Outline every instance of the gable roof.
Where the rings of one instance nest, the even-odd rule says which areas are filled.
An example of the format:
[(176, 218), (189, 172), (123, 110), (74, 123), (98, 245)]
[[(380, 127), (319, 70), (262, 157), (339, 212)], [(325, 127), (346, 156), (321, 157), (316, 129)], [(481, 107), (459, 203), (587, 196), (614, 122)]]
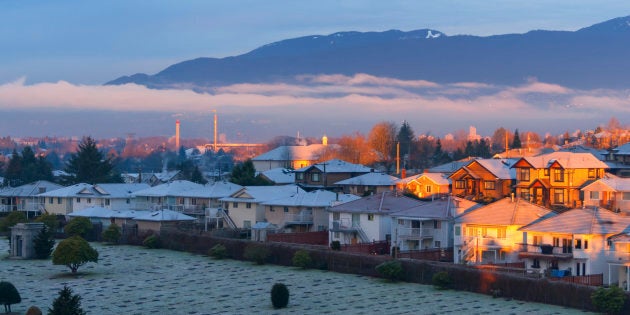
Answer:
[(629, 142), (622, 145), (617, 147), (618, 148), (613, 149), (615, 155), (630, 155), (630, 142)]
[(620, 233), (627, 229), (630, 225), (630, 217), (620, 215), (607, 210), (601, 209), (586, 208), (582, 209), (572, 209), (557, 215), (553, 217), (530, 224), (519, 229), (523, 231), (549, 232), (573, 234), (603, 234), (603, 235)]
[(229, 202), (248, 202), (261, 203), (272, 200), (290, 197), (299, 193), (304, 193), (306, 192), (296, 185), (285, 185), (281, 186), (246, 186), (227, 197), (222, 198), (219, 200)]
[(243, 186), (231, 182), (225, 181), (218, 181), (211, 184), (206, 184), (201, 187), (183, 191), (176, 196), (182, 197), (201, 198), (220, 198), (229, 196), (235, 192), (243, 188)]
[(391, 186), (395, 185), (399, 178), (383, 173), (373, 172), (369, 173), (347, 179), (334, 183), (336, 185), (352, 185), (375, 186)]
[(7, 187), (0, 190), (0, 197), (27, 197), (34, 196), (40, 194), (40, 189), (44, 189), (44, 192), (52, 191), (58, 189), (63, 188), (63, 186), (44, 180), (34, 182), (16, 187)]
[(193, 190), (203, 188), (203, 185), (184, 180), (175, 180), (175, 181), (164, 183), (156, 186), (134, 192), (134, 196), (164, 197), (169, 196), (181, 196), (182, 193)]
[(342, 204), (331, 207), (328, 211), (335, 212), (366, 213), (380, 213), (387, 214), (421, 205), (424, 202), (407, 197), (395, 191), (388, 191), (369, 196)]
[(69, 186), (65, 187), (51, 191), (39, 194), (39, 196), (44, 197), (73, 197), (78, 195), (82, 190), (89, 189), (92, 185), (85, 183), (79, 183)]
[(262, 175), (271, 181), (276, 184), (286, 184), (295, 183), (295, 173), (289, 169), (281, 168), (275, 168), (261, 172)]
[(611, 174), (606, 174), (605, 177), (599, 179), (595, 181), (584, 186), (581, 190), (589, 190), (591, 189), (600, 190), (604, 189), (609, 191), (624, 192), (630, 192), (630, 178), (621, 178)]
[(555, 214), (551, 210), (531, 203), (522, 199), (516, 199), (513, 201), (509, 198), (504, 198), (493, 203), (463, 213), (455, 218), (455, 222), (460, 223), (496, 225), (519, 225), (521, 226), (529, 224), (546, 216)]
[(80, 183), (74, 185), (39, 194), (39, 196), (44, 197), (104, 197), (112, 199), (115, 198), (129, 198), (133, 196), (134, 192), (151, 187), (147, 184), (137, 183), (128, 184), (124, 183), (115, 183), (95, 184), (93, 185), (84, 183)]
[(509, 159), (479, 159), (470, 163), (469, 165), (476, 162), (500, 179), (516, 179), (516, 170), (511, 168), (515, 160)]
[(333, 203), (338, 204), (360, 199), (358, 196), (350, 194), (339, 194), (329, 191), (320, 189), (309, 192), (299, 192), (289, 197), (271, 200), (261, 203), (265, 205), (290, 206), (315, 207), (327, 207), (332, 205)]
[(437, 199), (411, 208), (398, 211), (391, 214), (392, 217), (401, 218), (410, 218), (445, 219), (452, 218), (458, 208), (464, 211), (469, 211), (480, 207), (483, 205), (458, 197), (453, 196), (443, 199)]
[(311, 169), (317, 169), (322, 172), (329, 173), (367, 173), (372, 172), (372, 169), (363, 165), (350, 163), (342, 160), (336, 159), (326, 161), (301, 168), (294, 172), (305, 172)]
[(421, 178), (426, 178), (438, 185), (449, 185), (451, 182), (447, 175), (444, 173), (430, 173), (426, 172), (428, 173), (423, 173), (411, 176), (401, 179), (398, 180), (397, 183), (404, 184), (410, 183), (411, 181), (418, 180)]
[(609, 169), (608, 165), (600, 160), (590, 153), (584, 153), (562, 152), (559, 151), (532, 157), (523, 157), (516, 162), (513, 167), (524, 162), (537, 169), (549, 168), (551, 165), (556, 164), (565, 169), (574, 169), (597, 168)]
[(428, 170), (429, 173), (443, 173), (450, 174), (461, 168), (461, 167), (466, 165), (470, 163), (473, 158), (467, 158), (457, 161), (455, 161), (447, 163), (433, 167)]

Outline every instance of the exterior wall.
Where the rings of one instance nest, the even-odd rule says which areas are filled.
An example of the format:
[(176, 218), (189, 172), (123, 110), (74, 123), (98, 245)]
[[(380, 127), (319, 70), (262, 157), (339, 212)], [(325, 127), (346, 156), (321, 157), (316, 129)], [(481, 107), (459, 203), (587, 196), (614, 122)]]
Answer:
[[(224, 202), (224, 208), (228, 210), (228, 213), (230, 217), (234, 222), (238, 228), (249, 228), (255, 224), (257, 222), (265, 220), (265, 207), (257, 203), (250, 203), (251, 207), (247, 209), (247, 202), (237, 202), (238, 207), (234, 208), (233, 206), (234, 202)], [(246, 225), (246, 221), (249, 221), (249, 227)]]
[[(400, 251), (429, 249), (434, 248), (447, 248), (452, 246), (451, 228), (452, 224), (447, 220), (431, 220), (409, 219), (401, 219), (395, 217), (391, 219), (392, 229), (391, 227), (392, 235), (391, 246), (399, 247)], [(436, 221), (439, 222), (436, 229)], [(415, 225), (411, 222), (416, 222)]]
[(425, 177), (420, 177), (408, 183), (403, 189), (404, 189), (420, 198), (430, 198), (435, 195), (448, 194), (450, 191), (449, 185), (439, 185), (429, 179)]
[(395, 185), (382, 186), (360, 185), (343, 185), (343, 192), (347, 194), (351, 194), (359, 196), (366, 196), (372, 194), (378, 194), (383, 192), (392, 191), (395, 189)]
[[(375, 241), (385, 241), (391, 234), (391, 219), (388, 215), (376, 214), (373, 215), (373, 220), (368, 220), (368, 214), (360, 212), (359, 217), (358, 226), (362, 229), (370, 242)], [(352, 232), (331, 232), (330, 240), (333, 241), (337, 240), (342, 244), (348, 244), (361, 242), (360, 236), (356, 233)], [(353, 226), (352, 213), (339, 213), (341, 223), (348, 227)], [(334, 226), (334, 213), (329, 213), (330, 226)]]
[(272, 160), (260, 161), (252, 160), (253, 164), (256, 171), (261, 172), (276, 168), (287, 168), (290, 166), (290, 162), (286, 161), (276, 161)]
[(137, 221), (138, 229), (140, 231), (147, 231), (151, 230), (157, 233), (159, 233), (161, 226), (161, 222), (151, 221)]
[(45, 201), (44, 206), (45, 210), (50, 214), (54, 214), (65, 215), (71, 213), (73, 210), (73, 201), (71, 198), (57, 197), (47, 197)]
[[(614, 211), (618, 210), (625, 213), (630, 213), (630, 192), (625, 192), (628, 198), (627, 200), (624, 200), (624, 192), (618, 192), (606, 190), (595, 185), (592, 185), (583, 189), (583, 202), (584, 206), (591, 206), (602, 207)], [(598, 192), (597, 198), (591, 198), (593, 192)]]
[[(454, 225), (454, 263), (492, 263), (515, 262), (519, 261), (518, 254), (519, 244), (523, 242), (523, 233), (517, 230), (521, 226), (512, 225), (508, 226), (498, 225), (480, 225), (468, 223), (459, 223)], [(471, 235), (469, 228), (476, 229), (478, 235)], [(505, 231), (505, 236), (502, 236), (500, 231)]]
[[(480, 178), (473, 178), (466, 170), (462, 169), (458, 170), (451, 176), (452, 184), (452, 193), (455, 195), (468, 196), (472, 196), (476, 199), (490, 198), (497, 200), (510, 195), (512, 191), (513, 180), (498, 179), (495, 175), (487, 170), (478, 163), (472, 162), (467, 167), (472, 172)], [(464, 185), (463, 186), (457, 181), (463, 181)]]

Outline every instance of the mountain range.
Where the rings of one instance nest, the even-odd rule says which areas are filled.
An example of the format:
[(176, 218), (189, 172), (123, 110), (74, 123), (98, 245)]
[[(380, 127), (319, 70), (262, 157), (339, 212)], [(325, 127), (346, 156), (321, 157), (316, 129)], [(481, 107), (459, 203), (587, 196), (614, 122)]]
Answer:
[(535, 30), (522, 34), (508, 34), (483, 37), (466, 35), (449, 36), (437, 30), (423, 29), (406, 32), (397, 30), (381, 32), (340, 32), (325, 36), (317, 35), (289, 39), (269, 44), (238, 56), (222, 58), (199, 58), (174, 64), (153, 75), (139, 73), (121, 77), (106, 83), (110, 85), (134, 83), (153, 88), (189, 88), (201, 90), (238, 83), (291, 82), (301, 75), (337, 74), (352, 75), (359, 73), (406, 80), (424, 80), (439, 83), (474, 82), (501, 85), (521, 84), (532, 79), (578, 89), (596, 89), (601, 88), (624, 89), (630, 87), (630, 16), (613, 19), (574, 31)]

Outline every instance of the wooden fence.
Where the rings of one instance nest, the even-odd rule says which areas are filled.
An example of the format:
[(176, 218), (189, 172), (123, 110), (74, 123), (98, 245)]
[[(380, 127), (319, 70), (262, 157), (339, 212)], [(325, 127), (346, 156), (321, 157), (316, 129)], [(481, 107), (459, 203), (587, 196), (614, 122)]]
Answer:
[(390, 251), (390, 243), (386, 241), (375, 241), (370, 243), (348, 244), (341, 245), (340, 250), (345, 252), (356, 253), (370, 254), (377, 255), (389, 255)]
[(554, 277), (548, 278), (552, 281), (560, 281), (591, 286), (603, 286), (603, 274), (592, 274), (594, 275), (572, 276), (558, 277)]
[(446, 248), (444, 249), (431, 249), (421, 250), (401, 251), (396, 254), (396, 258), (404, 258), (435, 261), (449, 262), (453, 262), (453, 248)]
[(267, 234), (267, 241), (272, 242), (292, 243), (297, 244), (323, 245), (328, 246), (328, 235), (329, 235), (327, 231), (318, 231), (316, 232), (288, 233), (279, 233), (275, 234), (271, 233)]

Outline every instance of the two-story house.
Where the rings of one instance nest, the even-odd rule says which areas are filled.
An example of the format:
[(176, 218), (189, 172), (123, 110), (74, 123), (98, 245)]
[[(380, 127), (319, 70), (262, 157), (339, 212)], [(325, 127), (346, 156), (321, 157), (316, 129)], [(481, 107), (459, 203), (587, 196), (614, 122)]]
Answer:
[(276, 168), (297, 169), (306, 167), (322, 160), (322, 157), (326, 155), (327, 150), (333, 149), (338, 147), (338, 145), (332, 145), (328, 146), (327, 140), (320, 144), (303, 145), (289, 146), (280, 146), (267, 152), (252, 158), (252, 161), (257, 172), (264, 172), (264, 171)]
[(403, 178), (397, 181), (397, 189), (412, 194), (421, 199), (432, 199), (447, 195), (450, 193), (450, 181), (445, 173), (432, 173), (427, 172)]
[(581, 189), (583, 198), (583, 205), (589, 207), (598, 207), (607, 209), (616, 212), (622, 212), (626, 214), (630, 214), (630, 178), (623, 178), (610, 174), (605, 174), (603, 177), (593, 182), (587, 184)]
[(43, 201), (45, 212), (52, 214), (65, 215), (81, 209), (97, 206), (109, 209), (124, 210), (133, 208), (134, 204), (134, 192), (151, 187), (147, 184), (134, 183), (134, 184), (115, 183), (93, 184), (80, 183), (74, 185), (42, 193), (38, 195)]
[(25, 211), (28, 217), (41, 213), (44, 208), (43, 206), (44, 200), (38, 196), (39, 194), (58, 189), (63, 188), (63, 186), (47, 181), (42, 180), (16, 187), (7, 187), (0, 190), (0, 212), (21, 211)]
[(328, 230), (329, 219), (327, 210), (332, 206), (359, 199), (361, 198), (352, 194), (348, 194), (336, 193), (325, 190), (317, 190), (306, 192), (300, 190), (291, 196), (279, 199), (270, 200), (262, 203), (265, 207), (265, 219), (270, 223), (282, 229), (286, 232), (298, 232), (321, 231)]
[(378, 172), (372, 172), (361, 175), (340, 181), (333, 184), (341, 187), (342, 191), (347, 194), (351, 194), (359, 196), (364, 196), (393, 190), (397, 187), (395, 186), (399, 178), (386, 174)]
[(342, 160), (334, 159), (318, 163), (302, 168), (295, 170), (295, 178), (296, 184), (306, 190), (324, 189), (331, 190), (340, 190), (341, 186), (334, 184), (343, 180), (373, 172), (373, 169), (359, 164), (354, 164)]
[(512, 167), (516, 172), (516, 195), (523, 199), (529, 200), (534, 203), (558, 210), (563, 210), (581, 206), (580, 197), (580, 190), (584, 184), (603, 177), (608, 166), (590, 153), (554, 152), (547, 154), (531, 157), (524, 157), (518, 160)]
[(329, 241), (338, 241), (342, 244), (349, 244), (366, 243), (376, 241), (391, 241), (392, 227), (390, 214), (399, 211), (412, 208), (424, 203), (418, 200), (407, 197), (396, 191), (390, 191), (368, 196), (357, 200), (334, 206), (329, 209)]
[(449, 177), (452, 183), (451, 191), (453, 195), (459, 196), (479, 201), (491, 202), (511, 195), (516, 173), (511, 167), (514, 161), (502, 159), (475, 159), (470, 162), (453, 173)]
[[(183, 211), (189, 205), (194, 207), (192, 198), (186, 199), (183, 195), (185, 192), (204, 189), (204, 185), (184, 180), (176, 180), (134, 192), (135, 200), (134, 210), (156, 210), (167, 209), (175, 211)], [(187, 200), (190, 204), (185, 204)]]
[(627, 232), (630, 227), (630, 218), (604, 209), (594, 208), (585, 208), (581, 209), (573, 209), (551, 217), (530, 224), (519, 229), (523, 234), (523, 245), (518, 256), (526, 261), (526, 268), (542, 273), (546, 272), (552, 276), (563, 276), (568, 275), (579, 276), (597, 274), (603, 274), (604, 284), (609, 284), (610, 267), (609, 262), (620, 257), (611, 248), (611, 237), (623, 232)]
[(488, 205), (458, 214), (454, 221), (454, 263), (481, 264), (492, 263), (515, 262), (519, 261), (519, 246), (523, 241), (522, 233), (517, 229), (548, 216), (556, 215), (552, 211), (522, 199), (505, 198)]

